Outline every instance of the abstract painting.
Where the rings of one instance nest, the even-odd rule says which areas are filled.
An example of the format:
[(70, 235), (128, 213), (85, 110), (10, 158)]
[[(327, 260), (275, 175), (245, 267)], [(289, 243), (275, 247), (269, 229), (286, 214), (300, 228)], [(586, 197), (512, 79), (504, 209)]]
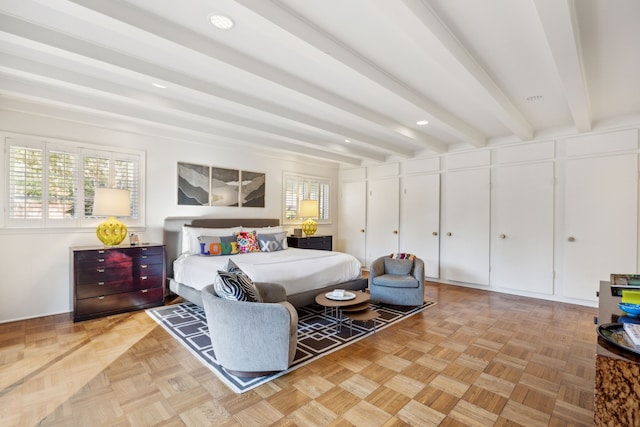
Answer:
[(266, 178), (264, 173), (241, 171), (241, 182), (240, 205), (244, 207), (265, 207), (265, 184)]
[(210, 202), (210, 206), (220, 206), (237, 207), (239, 199), (239, 170), (235, 170), (213, 167), (212, 166), (211, 181)]
[(207, 206), (209, 203), (209, 181), (210, 167), (208, 166), (184, 163), (178, 163), (178, 205), (188, 205)]

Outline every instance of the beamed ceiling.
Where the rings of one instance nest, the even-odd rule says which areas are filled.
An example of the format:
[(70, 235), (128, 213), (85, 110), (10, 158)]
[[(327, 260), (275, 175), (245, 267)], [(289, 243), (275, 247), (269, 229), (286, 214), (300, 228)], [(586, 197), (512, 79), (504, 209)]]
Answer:
[[(179, 141), (191, 141), (223, 147), (236, 146), (277, 155), (309, 156), (343, 165), (360, 165), (475, 148), (542, 139), (640, 123), (640, 0), (197, 0), (0, 0), (0, 108)], [(212, 27), (208, 17), (219, 14), (231, 18), (236, 25), (228, 31)]]

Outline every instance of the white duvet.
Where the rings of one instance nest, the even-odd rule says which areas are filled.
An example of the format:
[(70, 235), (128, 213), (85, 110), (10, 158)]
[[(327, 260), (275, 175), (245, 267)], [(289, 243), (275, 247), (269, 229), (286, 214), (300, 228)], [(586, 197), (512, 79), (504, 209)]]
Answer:
[(361, 272), (360, 262), (354, 257), (344, 253), (328, 251), (290, 248), (285, 250), (273, 252), (259, 252), (226, 256), (211, 256), (189, 255), (184, 254), (174, 261), (174, 278), (177, 282), (200, 290), (204, 287), (213, 283), (218, 270), (225, 269), (230, 258), (255, 282), (267, 282), (278, 283), (284, 286), (289, 295), (317, 289), (360, 278)]

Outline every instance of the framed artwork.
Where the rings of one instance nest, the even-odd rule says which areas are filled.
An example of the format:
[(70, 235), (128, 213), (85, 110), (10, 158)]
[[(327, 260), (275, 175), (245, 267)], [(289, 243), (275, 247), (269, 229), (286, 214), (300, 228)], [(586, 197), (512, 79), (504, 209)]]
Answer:
[(178, 205), (188, 205), (205, 206), (209, 205), (209, 191), (210, 167), (206, 166), (179, 162), (177, 167), (178, 183)]
[(240, 171), (236, 170), (213, 167), (211, 169), (211, 187), (209, 201), (211, 206), (220, 206), (235, 207), (239, 206), (239, 199)]
[(244, 171), (241, 171), (240, 205), (244, 207), (265, 207), (265, 187), (266, 177), (264, 173)]

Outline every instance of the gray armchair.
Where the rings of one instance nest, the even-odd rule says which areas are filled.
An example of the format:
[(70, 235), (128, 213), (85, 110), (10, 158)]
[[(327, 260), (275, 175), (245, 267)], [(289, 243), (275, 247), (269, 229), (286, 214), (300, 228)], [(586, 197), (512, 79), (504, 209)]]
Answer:
[(206, 286), (201, 292), (213, 349), (217, 360), (231, 374), (242, 377), (254, 377), (288, 369), (296, 353), (298, 316), (296, 310), (286, 299), (286, 291), (281, 285), (269, 283), (255, 283), (264, 303), (236, 301), (219, 298), (212, 285)]
[(392, 259), (389, 255), (374, 260), (370, 267), (369, 286), (372, 301), (396, 305), (417, 306), (423, 304), (424, 300), (424, 262), (420, 259), (416, 257), (413, 261), (409, 260)]

